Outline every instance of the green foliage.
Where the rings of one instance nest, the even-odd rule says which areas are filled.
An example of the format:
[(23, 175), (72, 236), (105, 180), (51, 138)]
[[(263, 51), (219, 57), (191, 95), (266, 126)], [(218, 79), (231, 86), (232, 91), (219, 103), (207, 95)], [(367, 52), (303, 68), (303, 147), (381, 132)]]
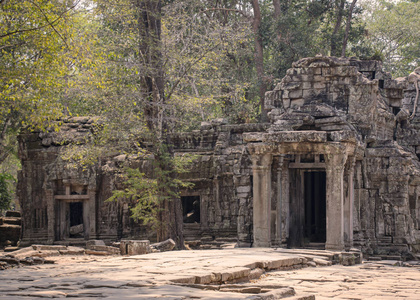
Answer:
[(114, 190), (112, 196), (106, 201), (117, 201), (127, 199), (131, 202), (135, 202), (135, 205), (132, 209), (132, 216), (135, 220), (140, 221), (145, 224), (156, 226), (157, 219), (156, 217), (158, 209), (158, 205), (159, 198), (157, 193), (158, 189), (157, 180), (147, 178), (144, 173), (141, 173), (139, 169), (126, 168), (119, 179), (124, 180), (124, 188), (120, 190)]
[(7, 173), (0, 173), (0, 212), (4, 210), (10, 209), (11, 201), (12, 201), (11, 188), (11, 183), (15, 181), (14, 177)]
[(391, 72), (394, 77), (405, 76), (415, 68), (420, 65), (420, 24), (418, 20), (420, 13), (420, 2), (404, 0), (396, 2), (392, 1), (381, 0), (376, 2), (376, 5), (366, 4), (366, 19), (368, 34), (368, 38), (361, 44), (371, 49), (370, 56), (379, 54), (383, 61), (385, 70)]
[(137, 168), (133, 168), (126, 166), (119, 175), (117, 181), (121, 182), (121, 188), (113, 191), (112, 196), (106, 201), (127, 201), (132, 204), (131, 212), (133, 218), (143, 224), (151, 226), (156, 229), (162, 227), (161, 223), (169, 220), (160, 220), (157, 215), (164, 210), (164, 203), (175, 199), (179, 199), (180, 195), (179, 192), (180, 188), (186, 189), (193, 187), (192, 183), (178, 179), (178, 175), (189, 171), (196, 157), (187, 154), (180, 156), (172, 157), (168, 151), (167, 146), (161, 145), (160, 149), (158, 153), (159, 159), (151, 159), (150, 162), (153, 167), (153, 173), (147, 175), (143, 173)]
[(77, 17), (72, 13), (78, 2), (70, 5), (68, 1), (52, 0), (35, 1), (31, 0), (9, 0), (0, 2), (0, 164), (11, 150), (16, 146), (15, 139), (7, 137), (15, 135), (22, 126), (45, 129), (49, 126), (49, 121), (54, 120), (62, 115), (65, 107), (61, 101), (67, 89), (67, 79), (72, 76), (74, 62), (78, 55), (77, 42)]
[[(200, 122), (220, 117), (228, 118), (232, 122), (257, 122), (260, 112), (259, 87), (264, 83), (270, 90), (275, 84), (277, 79), (283, 77), (293, 61), (320, 53), (329, 56), (334, 43), (338, 54), (343, 40), (351, 1), (307, 0), (280, 1), (280, 12), (275, 16), (272, 0), (257, 1), (263, 18), (257, 33), (253, 33), (253, 7), (249, 1), (237, 0), (210, 0), (206, 1), (186, 0), (160, 1), (156, 0), (74, 1), (48, 0), (0, 0), (0, 164), (16, 151), (16, 136), (22, 126), (45, 129), (59, 117), (65, 115), (100, 115), (102, 124), (81, 144), (69, 147), (64, 157), (70, 166), (86, 168), (97, 162), (99, 158), (125, 154), (129, 156), (150, 155), (155, 159), (154, 175), (128, 169), (124, 176), (126, 187), (115, 194), (113, 198), (130, 198), (139, 202), (139, 211), (133, 211), (137, 218), (152, 221), (140, 211), (152, 212), (168, 199), (176, 199), (178, 189), (184, 185), (178, 178), (184, 167), (164, 144), (169, 142), (168, 136), (172, 133), (198, 128)], [(420, 48), (419, 1), (378, 1), (365, 1), (363, 9), (356, 7), (352, 18), (346, 55), (383, 60), (385, 67), (395, 75), (405, 75), (419, 64)], [(264, 68), (263, 76), (257, 75), (255, 38), (262, 37)], [(155, 19), (157, 31), (146, 33), (145, 15)], [(155, 125), (150, 127), (149, 119), (158, 119)], [(150, 107), (157, 113), (152, 116), (147, 115)]]

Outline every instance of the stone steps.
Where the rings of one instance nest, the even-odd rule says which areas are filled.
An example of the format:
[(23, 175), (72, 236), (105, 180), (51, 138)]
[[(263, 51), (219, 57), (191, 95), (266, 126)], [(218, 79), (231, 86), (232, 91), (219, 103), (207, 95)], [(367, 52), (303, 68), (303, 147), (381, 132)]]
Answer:
[(325, 243), (309, 243), (305, 245), (305, 249), (321, 250), (325, 250)]
[(6, 211), (5, 217), (0, 217), (0, 246), (10, 246), (12, 245), (16, 246), (19, 240), (21, 232), (21, 213), (18, 211)]

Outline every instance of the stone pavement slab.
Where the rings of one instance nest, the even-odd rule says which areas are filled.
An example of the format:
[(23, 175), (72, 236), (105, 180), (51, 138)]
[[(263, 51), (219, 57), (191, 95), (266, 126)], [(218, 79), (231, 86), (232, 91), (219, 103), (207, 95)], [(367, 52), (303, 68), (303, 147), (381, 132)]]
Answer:
[[(371, 263), (348, 267), (337, 265), (326, 267), (307, 267), (305, 253), (285, 251), (281, 249), (257, 248), (237, 249), (182, 251), (175, 251), (133, 256), (94, 257), (90, 256), (62, 256), (52, 257), (57, 263), (52, 265), (37, 265), (0, 271), (0, 299), (13, 299), (58, 298), (72, 297), (84, 299), (261, 299), (279, 299), (296, 293), (295, 299), (314, 299), (309, 296), (316, 294), (317, 299), (365, 299), (379, 297), (405, 297), (405, 299), (420, 299), (420, 289), (416, 284), (420, 278), (419, 265), (410, 268), (376, 263)], [(312, 259), (327, 259), (325, 254), (317, 256), (311, 252)]]

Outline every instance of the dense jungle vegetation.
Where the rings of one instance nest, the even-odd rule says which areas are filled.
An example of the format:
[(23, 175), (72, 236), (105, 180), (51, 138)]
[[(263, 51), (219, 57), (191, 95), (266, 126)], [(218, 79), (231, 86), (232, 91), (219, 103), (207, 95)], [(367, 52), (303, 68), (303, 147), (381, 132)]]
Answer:
[[(94, 163), (96, 157), (116, 153), (153, 153), (162, 177), (175, 178), (176, 161), (171, 160), (170, 133), (197, 129), (201, 122), (221, 117), (236, 123), (266, 121), (263, 105), (264, 94), (282, 78), (293, 61), (318, 54), (382, 60), (386, 70), (397, 76), (405, 76), (420, 64), (420, 1), (414, 0), (147, 0), (0, 0), (0, 187), (0, 209), (6, 209), (13, 195), (13, 188), (19, 163), (17, 156), (17, 136), (23, 128), (51, 129), (51, 122), (71, 116), (96, 115), (104, 120), (101, 131), (90, 146), (70, 157), (76, 159), (81, 164)], [(175, 190), (178, 184), (166, 179), (161, 181)], [(174, 195), (170, 192), (163, 192), (162, 199), (169, 199)], [(140, 141), (154, 141), (147, 150)], [(154, 185), (154, 194), (162, 189)]]

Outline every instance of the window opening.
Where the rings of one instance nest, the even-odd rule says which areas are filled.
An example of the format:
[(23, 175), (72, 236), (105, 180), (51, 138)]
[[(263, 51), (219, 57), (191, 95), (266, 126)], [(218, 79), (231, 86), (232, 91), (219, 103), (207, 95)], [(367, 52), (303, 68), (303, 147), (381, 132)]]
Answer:
[(181, 196), (182, 207), (183, 211), (183, 222), (186, 223), (200, 223), (200, 196)]

